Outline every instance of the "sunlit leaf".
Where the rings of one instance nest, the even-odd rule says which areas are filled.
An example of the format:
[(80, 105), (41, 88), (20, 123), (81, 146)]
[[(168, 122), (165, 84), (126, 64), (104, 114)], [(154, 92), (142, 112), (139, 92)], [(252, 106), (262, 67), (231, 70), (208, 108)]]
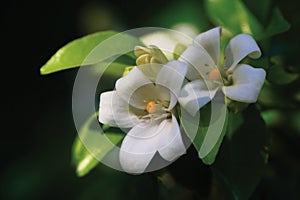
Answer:
[(250, 196), (259, 182), (266, 169), (266, 162), (267, 154), (265, 150), (267, 145), (269, 136), (263, 120), (260, 115), (259, 111), (252, 105), (243, 112), (244, 122), (242, 126), (236, 130), (231, 139), (226, 138), (223, 142), (223, 144), (217, 159), (215, 163), (212, 167), (213, 171), (216, 175), (223, 185), (221, 186), (224, 192), (226, 199), (233, 199), (237, 200), (244, 199), (249, 199)]
[(234, 35), (241, 33), (248, 33), (254, 35), (255, 38), (260, 38), (263, 32), (263, 28), (261, 24), (251, 12), (247, 8), (243, 2), (239, 0), (205, 0), (206, 9), (209, 16), (216, 26), (221, 26)]
[[(104, 134), (97, 130), (91, 129), (92, 123), (96, 123), (95, 122), (96, 115), (91, 116), (82, 127), (79, 133), (74, 142), (72, 150), (72, 161), (76, 168), (76, 172), (79, 177), (83, 176), (96, 166), (112, 149), (116, 145), (123, 139), (124, 135), (119, 132), (113, 132), (108, 127)], [(93, 145), (89, 145), (88, 150), (85, 144), (91, 144), (92, 142), (96, 143)]]
[(71, 68), (76, 67), (94, 64), (105, 60), (111, 58), (115, 58), (128, 52), (133, 50), (136, 45), (142, 45), (140, 41), (136, 38), (132, 36), (122, 33), (118, 34), (117, 32), (113, 31), (104, 31), (88, 35), (70, 42), (58, 50), (50, 59), (40, 70), (41, 74), (47, 74)]

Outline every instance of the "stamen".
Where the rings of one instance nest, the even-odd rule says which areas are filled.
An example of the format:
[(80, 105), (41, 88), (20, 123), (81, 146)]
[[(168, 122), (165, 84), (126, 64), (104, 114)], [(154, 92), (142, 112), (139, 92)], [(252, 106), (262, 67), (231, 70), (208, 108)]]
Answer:
[(201, 74), (197, 74), (196, 76), (201, 79), (203, 78)]
[(172, 115), (170, 114), (172, 113), (167, 113), (160, 115), (160, 116), (155, 118), (155, 120), (166, 119), (170, 119)]
[(154, 113), (156, 110), (156, 103), (154, 101), (150, 101), (146, 106), (146, 111), (149, 113)]
[(167, 107), (169, 106), (169, 101), (163, 100), (165, 101), (155, 100), (150, 101), (144, 100), (143, 101), (145, 104), (146, 102), (145, 112), (146, 110), (147, 114), (143, 116), (139, 117), (139, 119), (150, 120), (159, 120), (165, 118), (165, 119), (169, 119), (172, 115), (171, 113)]
[(151, 119), (152, 115), (150, 114), (142, 116), (141, 120), (142, 119), (147, 119), (147, 118)]
[(135, 66), (129, 66), (127, 67), (126, 67), (123, 73), (123, 76), (127, 75), (134, 67)]
[(210, 80), (214, 81), (219, 79), (220, 77), (220, 71), (216, 68), (214, 69), (213, 69), (210, 71), (208, 75)]

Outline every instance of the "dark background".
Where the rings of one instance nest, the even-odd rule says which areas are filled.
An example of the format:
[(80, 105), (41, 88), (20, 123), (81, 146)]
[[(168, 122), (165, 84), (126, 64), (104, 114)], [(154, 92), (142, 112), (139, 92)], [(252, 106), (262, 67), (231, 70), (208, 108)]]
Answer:
[[(110, 1), (64, 0), (28, 1), (13, 0), (1, 2), (1, 59), (1, 86), (2, 90), (1, 101), (1, 109), (2, 117), (0, 174), (1, 179), (0, 198), (7, 199), (51, 199), (55, 197), (63, 197), (67, 199), (82, 199), (85, 195), (82, 187), (92, 186), (95, 179), (101, 180), (102, 177), (95, 177), (96, 173), (82, 178), (77, 178), (74, 168), (71, 164), (71, 149), (73, 141), (77, 134), (72, 120), (71, 99), (73, 82), (76, 75), (76, 69), (43, 76), (39, 74), (40, 67), (61, 47), (70, 41), (91, 32), (109, 29), (124, 30), (147, 25), (142, 21), (150, 18), (166, 6), (177, 2), (152, 0), (151, 4), (156, 5), (155, 9), (138, 1), (128, 1), (114, 0)], [(90, 18), (89, 12), (96, 12), (95, 18), (91, 19), (91, 25), (87, 22)], [(138, 4), (143, 8), (136, 8)], [(96, 11), (91, 8), (96, 6)]]
[[(108, 29), (123, 30), (145, 26), (160, 26), (165, 25), (157, 19), (166, 8), (175, 5), (180, 1), (160, 0), (148, 1), (144, 2), (132, 0), (128, 1), (114, 0), (109, 1), (65, 0), (25, 1), (15, 0), (1, 2), (1, 76), (1, 108), (2, 120), (0, 146), (1, 150), (0, 165), (1, 189), (0, 193), (3, 199), (36, 199), (62, 197), (71, 199), (80, 198), (83, 194), (81, 188), (90, 184), (96, 179), (102, 177), (96, 173), (89, 174), (83, 178), (76, 178), (75, 170), (71, 165), (71, 149), (74, 138), (77, 134), (72, 120), (71, 101), (72, 87), (76, 74), (76, 69), (56, 73), (44, 76), (39, 75), (39, 69), (61, 46), (74, 39), (91, 32)], [(299, 44), (299, 23), (300, 17), (296, 1), (286, 0), (276, 2), (287, 19), (292, 25), (290, 31), (279, 36), (284, 44)], [(297, 163), (279, 162), (279, 167), (282, 171), (282, 177), (287, 177), (286, 183), (266, 182), (262, 184), (271, 185), (274, 191), (282, 189), (281, 184), (296, 182), (287, 190), (294, 193), (297, 189), (292, 187), (299, 186), (299, 170), (292, 174), (288, 172), (291, 166), (300, 166), (297, 159)], [(294, 64), (299, 60), (298, 53), (293, 48), (290, 52), (290, 63)], [(285, 146), (297, 142), (299, 137), (286, 138)], [(297, 158), (299, 155), (298, 148), (292, 150)], [(197, 2), (192, 0), (185, 3)], [(296, 177), (294, 181), (289, 177)], [(91, 16), (97, 16), (91, 20)], [(150, 19), (156, 18), (156, 22)], [(90, 10), (94, 7), (96, 11)], [(181, 15), (185, 13), (175, 13)]]

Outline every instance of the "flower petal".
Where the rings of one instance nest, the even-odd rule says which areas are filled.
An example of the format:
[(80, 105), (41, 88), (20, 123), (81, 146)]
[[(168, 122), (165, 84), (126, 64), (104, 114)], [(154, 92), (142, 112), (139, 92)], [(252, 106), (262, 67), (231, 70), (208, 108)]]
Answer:
[(199, 79), (199, 75), (204, 78), (208, 76), (207, 75), (211, 70), (216, 68), (216, 65), (214, 61), (207, 51), (201, 46), (199, 45), (193, 44), (188, 46), (186, 50), (182, 53), (178, 60), (183, 62), (187, 64), (188, 65), (188, 69), (187, 78), (191, 80)]
[(144, 110), (146, 108), (147, 102), (153, 101), (158, 99), (163, 101), (164, 100), (170, 101), (170, 97), (169, 90), (163, 87), (158, 86), (158, 85), (149, 84), (140, 87), (133, 93), (130, 100), (130, 104), (134, 106), (136, 108), (142, 109)]
[(216, 65), (219, 65), (220, 55), (220, 41), (221, 27), (218, 27), (214, 28), (202, 33), (195, 37), (194, 42), (194, 44), (202, 46), (208, 53), (214, 61)]
[(154, 63), (148, 63), (150, 64), (146, 64), (137, 66), (143, 73), (148, 79), (154, 82), (155, 82), (157, 76), (159, 72), (163, 66), (162, 64)]
[[(126, 102), (134, 107), (142, 109), (143, 106), (144, 108), (144, 102), (140, 99), (144, 99), (148, 97), (150, 98), (150, 96), (149, 92), (147, 93), (139, 94), (141, 93), (136, 93), (137, 90), (142, 87), (150, 87), (147, 89), (152, 90), (150, 89), (155, 87), (154, 86), (152, 82), (144, 75), (142, 71), (141, 71), (136, 67), (134, 67), (127, 75), (117, 80), (116, 85), (116, 90), (119, 96)], [(143, 97), (139, 95), (141, 95), (146, 95)]]
[(116, 91), (111, 91), (109, 92), (105, 92), (101, 94), (100, 98), (99, 115), (98, 119), (101, 123), (116, 127), (127, 128), (133, 127), (135, 125), (139, 122), (137, 115), (136, 115), (130, 111), (129, 106), (122, 98), (117, 95)]
[(157, 135), (161, 134), (160, 121), (144, 121), (135, 126), (128, 132), (121, 145), (120, 153), (119, 158), (120, 156), (120, 163), (124, 171), (137, 174), (139, 173), (143, 173), (147, 167), (157, 151)]
[(262, 86), (264, 82), (266, 74), (265, 70), (261, 68), (254, 68), (248, 65), (244, 64), (241, 64), (237, 66), (237, 67), (234, 71), (232, 77), (233, 81), (233, 85), (231, 86), (226, 86), (222, 87), (222, 90), (225, 95), (226, 96), (233, 100), (248, 103), (252, 103), (256, 102)]
[(173, 60), (175, 61), (171, 61), (165, 65), (163, 67), (160, 71), (156, 79), (156, 85), (160, 85), (165, 87), (170, 90), (171, 97), (170, 102), (169, 109), (172, 109), (175, 105), (177, 103), (177, 99), (179, 95), (181, 87), (185, 77), (187, 71), (187, 67), (185, 63), (179, 61)]
[(236, 66), (241, 60), (247, 56), (248, 56), (255, 59), (259, 58), (261, 56), (261, 52), (259, 47), (256, 42), (251, 35), (247, 34), (239, 34), (230, 40), (230, 41), (225, 49), (225, 67), (227, 67), (229, 72), (234, 70)]
[(158, 147), (157, 147), (159, 152), (162, 157), (163, 158), (168, 161), (172, 161), (179, 157), (180, 156), (186, 153), (186, 148), (183, 142), (179, 126), (175, 116), (174, 117), (173, 115), (171, 120), (163, 120), (161, 124), (160, 123), (160, 127), (163, 127), (162, 132), (162, 133), (158, 135)]
[(165, 53), (166, 57), (170, 60), (174, 59), (174, 48), (175, 50), (177, 44), (187, 45), (192, 43), (192, 39), (190, 36), (192, 35), (193, 38), (195, 31), (188, 30), (189, 34), (185, 31), (179, 30), (181, 31), (172, 31), (165, 29), (161, 29), (161, 31), (158, 31), (147, 34), (142, 36), (140, 39), (146, 46), (154, 45), (156, 46)]
[(208, 84), (203, 80), (198, 79), (198, 80), (193, 81), (186, 84), (182, 89), (179, 97), (178, 100), (180, 104), (190, 115), (195, 116), (195, 115), (199, 109), (209, 102), (215, 95), (218, 89), (218, 85), (214, 85)]

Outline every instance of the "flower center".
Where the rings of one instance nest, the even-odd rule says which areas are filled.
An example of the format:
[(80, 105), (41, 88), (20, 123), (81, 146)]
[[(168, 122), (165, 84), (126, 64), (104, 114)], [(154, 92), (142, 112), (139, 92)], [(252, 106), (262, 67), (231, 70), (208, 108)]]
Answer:
[(208, 75), (210, 80), (212, 81), (216, 81), (216, 80), (220, 79), (221, 75), (219, 69), (215, 68), (216, 69), (212, 69), (209, 73)]
[(171, 116), (171, 113), (167, 108), (169, 104), (169, 102), (162, 102), (158, 100), (154, 100), (156, 101), (151, 101), (147, 102), (145, 109), (145, 111), (149, 114), (147, 114), (140, 118), (146, 119), (159, 120), (159, 119), (168, 118)]
[(154, 113), (156, 111), (157, 105), (154, 101), (151, 101), (147, 103), (146, 107), (146, 111), (151, 114), (152, 113)]
[(227, 73), (226, 74), (226, 70), (220, 70), (219, 68), (215, 68), (213, 69), (212, 69), (208, 72), (206, 74), (207, 79), (211, 81), (212, 82), (220, 84), (224, 84), (226, 86), (232, 85), (233, 84), (232, 75), (233, 74)]

